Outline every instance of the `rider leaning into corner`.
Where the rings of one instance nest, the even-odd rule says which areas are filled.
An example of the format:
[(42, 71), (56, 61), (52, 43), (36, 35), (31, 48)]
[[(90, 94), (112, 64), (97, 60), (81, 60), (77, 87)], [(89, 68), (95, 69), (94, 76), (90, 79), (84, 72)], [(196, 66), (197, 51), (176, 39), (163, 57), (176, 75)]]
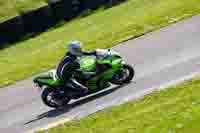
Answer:
[[(87, 93), (88, 92), (88, 88), (82, 84), (77, 81), (78, 80), (74, 79), (68, 78), (71, 77), (72, 73), (69, 72), (74, 72), (74, 71), (79, 69), (80, 67), (79, 63), (78, 62), (78, 57), (80, 57), (84, 55), (89, 56), (97, 56), (97, 51), (87, 52), (83, 51), (82, 48), (82, 43), (79, 41), (72, 41), (68, 44), (67, 45), (68, 51), (62, 59), (59, 64), (57, 68), (57, 76), (65, 81), (63, 82), (65, 83), (70, 80), (75, 86), (76, 84), (76, 89), (80, 89), (78, 90), (83, 94)], [(93, 72), (95, 73), (88, 73), (89, 75), (99, 73), (97, 72)], [(96, 70), (98, 71), (98, 69)]]

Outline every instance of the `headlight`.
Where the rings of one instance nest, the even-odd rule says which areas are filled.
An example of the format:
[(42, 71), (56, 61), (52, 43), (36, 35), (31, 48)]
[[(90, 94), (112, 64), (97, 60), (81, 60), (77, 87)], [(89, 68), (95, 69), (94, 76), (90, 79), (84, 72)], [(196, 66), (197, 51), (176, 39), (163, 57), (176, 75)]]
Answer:
[(120, 62), (123, 64), (126, 64), (125, 61)]

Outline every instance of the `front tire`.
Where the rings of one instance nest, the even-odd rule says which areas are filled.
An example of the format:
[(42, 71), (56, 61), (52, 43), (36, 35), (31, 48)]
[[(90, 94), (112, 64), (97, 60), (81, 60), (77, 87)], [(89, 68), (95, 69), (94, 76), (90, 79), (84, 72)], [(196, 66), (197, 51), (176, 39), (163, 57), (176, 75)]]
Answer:
[[(56, 93), (54, 88), (52, 88), (46, 87), (48, 88), (44, 88), (43, 93), (42, 91), (41, 97), (44, 104), (52, 108), (57, 108), (62, 107), (68, 105), (68, 103), (70, 100), (70, 98), (68, 97), (63, 98), (65, 99), (59, 99), (55, 97), (56, 94), (54, 93)], [(48, 98), (51, 97), (51, 99)]]
[[(115, 74), (114, 75), (111, 81), (111, 83), (118, 85), (120, 85), (128, 83), (132, 80), (135, 75), (135, 72), (133, 67), (127, 64), (124, 64), (122, 70)], [(128, 71), (128, 75), (127, 73)]]

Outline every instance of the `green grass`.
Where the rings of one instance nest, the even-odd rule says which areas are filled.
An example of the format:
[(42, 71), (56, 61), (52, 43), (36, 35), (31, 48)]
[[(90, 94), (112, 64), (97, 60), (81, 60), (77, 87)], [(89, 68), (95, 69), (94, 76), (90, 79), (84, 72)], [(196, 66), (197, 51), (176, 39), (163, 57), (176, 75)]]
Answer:
[(2, 22), (7, 20), (18, 15), (20, 14), (18, 13), (26, 12), (31, 10), (36, 9), (46, 4), (46, 0), (0, 0), (0, 22)]
[(167, 25), (171, 23), (175, 22), (181, 19), (200, 13), (200, 0), (128, 0), (128, 1), (118, 6), (105, 10), (101, 10), (97, 11), (91, 15), (83, 18), (80, 17), (55, 29), (51, 29), (47, 32), (43, 33), (39, 36), (30, 39), (16, 44), (6, 49), (0, 50), (0, 86), (7, 85), (16, 81), (16, 80), (20, 80), (30, 76), (49, 69), (55, 67), (55, 66), (64, 54), (66, 49), (66, 42), (75, 39), (82, 40), (85, 44), (85, 48), (87, 49), (104, 48), (113, 46), (124, 40), (135, 37)]
[[(113, 107), (100, 112), (94, 114), (80, 120), (69, 122), (52, 129), (48, 130), (48, 133), (199, 133), (200, 129), (199, 122), (200, 124), (200, 78), (194, 79), (159, 92), (155, 92), (140, 99), (134, 102), (126, 103), (122, 105)], [(44, 133), (43, 131), (39, 133)]]

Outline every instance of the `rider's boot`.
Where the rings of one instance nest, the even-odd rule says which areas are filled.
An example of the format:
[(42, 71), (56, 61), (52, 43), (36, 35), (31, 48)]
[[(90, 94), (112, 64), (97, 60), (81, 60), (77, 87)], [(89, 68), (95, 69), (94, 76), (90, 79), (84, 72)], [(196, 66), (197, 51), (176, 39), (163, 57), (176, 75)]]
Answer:
[(108, 82), (107, 82), (103, 84), (103, 88), (107, 88), (111, 86), (112, 85)]
[(75, 79), (71, 79), (71, 80), (74, 85), (74, 87), (80, 91), (81, 95), (84, 95), (88, 93), (89, 92), (87, 87), (80, 83)]

